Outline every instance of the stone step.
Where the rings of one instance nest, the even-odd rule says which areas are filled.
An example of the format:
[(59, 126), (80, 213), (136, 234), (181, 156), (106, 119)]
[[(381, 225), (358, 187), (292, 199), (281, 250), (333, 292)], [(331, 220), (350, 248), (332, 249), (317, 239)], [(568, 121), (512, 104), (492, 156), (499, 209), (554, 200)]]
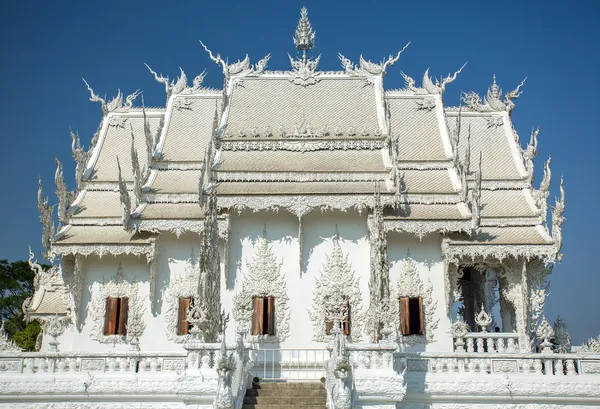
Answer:
[[(241, 409), (291, 409), (289, 404), (278, 405), (280, 404), (244, 404)], [(326, 409), (326, 404), (318, 405), (299, 405), (293, 404), (293, 409)]]
[(324, 395), (316, 397), (296, 396), (291, 396), (282, 394), (275, 396), (246, 396), (244, 399), (244, 404), (260, 404), (258, 405), (269, 404), (288, 405), (288, 407), (294, 406), (319, 405), (321, 406), (326, 404), (326, 396)]
[(326, 396), (326, 392), (325, 389), (309, 388), (291, 388), (287, 389), (283, 388), (272, 388), (268, 389), (248, 389), (246, 392), (246, 396), (282, 396), (305, 397), (313, 397)]
[(288, 409), (292, 407), (295, 409), (326, 409), (326, 394), (325, 385), (320, 382), (262, 382), (262, 383), (252, 383), (252, 389), (247, 389), (242, 409)]
[(321, 382), (262, 382), (260, 383), (253, 383), (253, 389), (299, 389), (325, 389), (325, 384)]

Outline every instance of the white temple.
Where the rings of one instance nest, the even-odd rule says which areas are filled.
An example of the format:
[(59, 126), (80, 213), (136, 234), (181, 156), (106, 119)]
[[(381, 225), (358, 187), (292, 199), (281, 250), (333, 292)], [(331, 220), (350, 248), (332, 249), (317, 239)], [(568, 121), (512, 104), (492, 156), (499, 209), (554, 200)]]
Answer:
[(524, 148), (510, 118), (524, 83), (504, 94), (494, 80), (484, 99), (472, 92), (462, 95), (462, 107), (445, 107), (442, 95), (462, 70), (436, 81), (427, 70), (419, 84), (404, 73), (405, 89), (386, 90), (382, 81), (407, 47), (379, 64), (360, 58), (358, 65), (341, 54), (342, 71), (318, 71), (319, 57), (313, 55), (315, 36), (304, 8), (293, 39), (298, 52), (287, 71), (268, 71), (269, 54), (253, 65), (248, 57), (233, 64), (201, 45), (224, 72), (224, 89), (205, 88), (202, 73), (189, 84), (184, 71), (174, 81), (148, 68), (166, 92), (165, 109), (134, 106), (138, 93), (104, 100), (87, 85), (93, 102), (101, 103), (103, 117), (87, 151), (74, 133), (72, 149), (76, 165), (76, 192), (67, 191), (60, 162), (56, 170), (57, 220), (40, 184), (39, 197), (45, 255), (54, 267), (45, 272), (31, 256), (30, 263), (37, 270), (34, 296), (23, 305), (29, 318), (41, 320), (44, 329), (39, 352), (23, 352), (0, 336), (0, 408), (325, 408), (587, 408), (600, 406), (600, 354), (554, 353), (552, 329), (542, 314), (551, 267), (561, 260), (561, 229), (565, 200), (563, 186), (547, 221), (547, 203), (551, 178), (549, 158), (540, 187), (533, 185), (539, 131), (535, 130)]

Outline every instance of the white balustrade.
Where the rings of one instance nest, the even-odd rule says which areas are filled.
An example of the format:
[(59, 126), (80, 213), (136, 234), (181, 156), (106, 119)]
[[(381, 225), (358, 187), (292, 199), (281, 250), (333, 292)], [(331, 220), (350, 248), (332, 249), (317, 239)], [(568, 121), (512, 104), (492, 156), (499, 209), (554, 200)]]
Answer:
[(490, 353), (467, 352), (457, 353), (394, 353), (395, 361), (406, 360), (402, 366), (396, 365), (397, 370), (402, 370), (405, 364), (408, 372), (426, 372), (438, 374), (448, 374), (452, 373), (465, 374), (520, 374), (546, 376), (561, 376), (600, 375), (600, 355), (584, 354), (554, 354), (532, 353), (502, 353), (495, 351)]
[(518, 334), (513, 332), (509, 333), (483, 332), (471, 332), (460, 338), (454, 338), (455, 352), (465, 352), (465, 344), (467, 353), (486, 353), (490, 352), (499, 353), (514, 353), (519, 352), (519, 338)]
[(281, 379), (292, 380), (316, 380), (325, 377), (325, 366), (331, 353), (326, 349), (272, 349), (262, 348), (250, 351), (251, 360), (255, 363), (251, 373), (260, 379), (271, 380)]
[(129, 352), (103, 352), (99, 353), (85, 352), (69, 352), (35, 353), (22, 352), (18, 353), (0, 353), (0, 376), (4, 374), (23, 373), (27, 374), (50, 373), (109, 372), (171, 372), (182, 373), (186, 370), (188, 354), (184, 353), (151, 353)]

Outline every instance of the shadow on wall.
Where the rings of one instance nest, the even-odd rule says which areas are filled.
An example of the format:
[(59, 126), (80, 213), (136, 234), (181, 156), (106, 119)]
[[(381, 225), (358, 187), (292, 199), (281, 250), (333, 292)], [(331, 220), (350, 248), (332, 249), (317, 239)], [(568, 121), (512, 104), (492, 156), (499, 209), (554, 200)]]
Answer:
[[(240, 214), (234, 211), (231, 215), (231, 227), (228, 270), (227, 275), (227, 290), (233, 290), (237, 276), (247, 261), (243, 254), (243, 245), (249, 242), (254, 246), (262, 233), (266, 224), (268, 242), (283, 242), (290, 246), (290, 254), (276, 254), (280, 259), (284, 257), (293, 257), (298, 259), (298, 249), (297, 245), (300, 232), (300, 224), (298, 218), (293, 214), (283, 209), (278, 212), (266, 211), (255, 212), (245, 211)], [(303, 237), (302, 242), (302, 255), (301, 260), (302, 274), (306, 273), (313, 249), (318, 245), (332, 237), (335, 233), (336, 225), (338, 226), (338, 233), (343, 240), (355, 243), (365, 237), (367, 229), (365, 211), (360, 215), (354, 211), (343, 212), (339, 211), (331, 211), (321, 212), (316, 210), (303, 217), (302, 222)]]

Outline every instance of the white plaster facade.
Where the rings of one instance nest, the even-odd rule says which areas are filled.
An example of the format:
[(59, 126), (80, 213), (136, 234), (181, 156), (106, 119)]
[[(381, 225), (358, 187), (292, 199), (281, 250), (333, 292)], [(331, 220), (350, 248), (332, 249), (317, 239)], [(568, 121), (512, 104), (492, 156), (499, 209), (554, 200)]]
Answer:
[[(56, 175), (59, 227), (55, 231), (52, 210), (40, 187), (39, 199), (46, 255), (55, 264), (46, 272), (32, 259), (37, 293), (24, 305), (29, 316), (45, 324), (40, 352), (24, 353), (7, 341), (0, 344), (0, 407), (81, 408), (241, 408), (248, 380), (256, 375), (263, 381), (325, 380), (330, 409), (369, 408), (534, 408), (591, 407), (600, 405), (600, 354), (553, 354), (550, 342), (553, 336), (542, 314), (550, 266), (561, 259), (564, 188), (553, 209), (551, 222), (546, 221), (550, 169), (548, 161), (540, 189), (533, 188), (530, 176), (537, 147), (537, 131), (523, 149), (509, 118), (522, 85), (503, 97), (494, 79), (485, 100), (468, 93), (463, 109), (443, 106), (442, 93), (461, 71), (434, 84), (426, 71), (421, 88), (408, 76), (403, 90), (384, 90), (383, 79), (387, 68), (399, 60), (401, 52), (380, 65), (361, 59), (357, 65), (340, 55), (343, 71), (317, 72), (318, 59), (306, 58), (315, 41), (305, 9), (294, 38), (301, 57), (292, 60), (292, 71), (266, 71), (268, 56), (251, 66), (249, 58), (230, 65), (208, 50), (210, 58), (222, 67), (226, 82), (223, 91), (202, 88), (202, 74), (189, 87), (183, 70), (175, 82), (152, 73), (167, 91), (166, 109), (133, 108), (135, 95), (106, 102), (90, 89), (91, 100), (102, 104), (103, 122), (87, 153), (73, 135), (73, 154), (77, 161), (77, 194), (73, 198), (66, 190), (60, 165)], [(274, 336), (251, 336), (235, 299), (246, 290), (275, 297), (276, 318)], [(323, 342), (316, 341), (312, 312), (317, 279), (333, 272), (345, 278), (354, 275), (361, 297), (326, 293), (322, 318), (336, 323)], [(130, 297), (127, 336), (104, 336), (103, 302), (106, 296)], [(186, 316), (192, 327), (190, 334), (176, 335), (178, 296), (196, 299)], [(399, 297), (418, 301), (422, 336), (413, 328), (415, 313), (402, 309)], [(350, 338), (336, 329), (350, 304)], [(302, 119), (287, 106), (302, 106)], [(114, 294), (102, 287), (113, 278)], [(273, 282), (259, 282), (268, 271)], [(248, 284), (251, 268), (257, 282)]]

